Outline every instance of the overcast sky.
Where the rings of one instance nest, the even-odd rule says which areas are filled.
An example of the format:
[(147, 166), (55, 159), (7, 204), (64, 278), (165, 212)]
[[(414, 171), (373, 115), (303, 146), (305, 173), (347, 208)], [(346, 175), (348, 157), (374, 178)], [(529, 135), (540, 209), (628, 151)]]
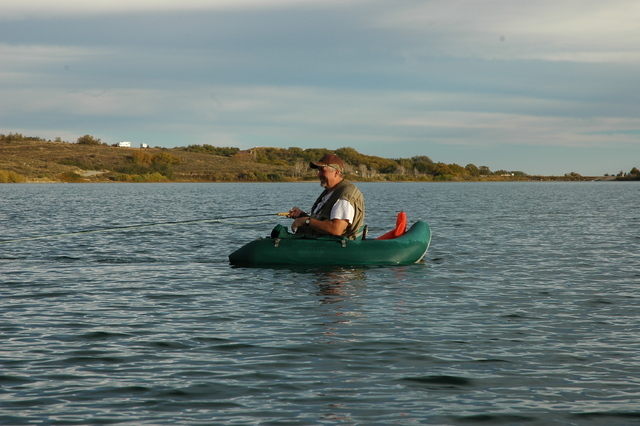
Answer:
[(425, 155), (436, 161), (556, 176), (571, 172), (594, 176), (640, 168), (640, 1), (634, 0), (183, 0), (2, 0), (0, 7), (0, 133), (13, 132), (73, 142), (86, 133), (111, 144), (122, 140), (166, 147), (206, 144), (244, 148), (259, 146), (329, 148), (352, 147), (365, 154), (397, 159)]

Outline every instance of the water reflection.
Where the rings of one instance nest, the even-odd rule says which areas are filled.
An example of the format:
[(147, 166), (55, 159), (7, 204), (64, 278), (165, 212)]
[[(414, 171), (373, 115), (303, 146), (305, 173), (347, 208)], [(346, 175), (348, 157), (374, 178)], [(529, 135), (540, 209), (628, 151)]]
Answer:
[[(363, 317), (363, 313), (359, 307), (358, 300), (362, 295), (366, 278), (366, 269), (335, 268), (335, 269), (319, 271), (314, 276), (315, 288), (313, 294), (318, 297), (319, 304), (321, 308), (321, 324), (324, 329), (323, 336), (337, 336), (340, 326), (351, 324), (354, 319)], [(323, 343), (337, 343), (336, 338), (328, 341), (324, 340)], [(353, 341), (353, 333), (347, 339)]]
[(317, 289), (315, 295), (322, 297), (321, 304), (332, 304), (342, 301), (344, 297), (357, 291), (355, 285), (359, 283), (364, 285), (366, 278), (365, 269), (353, 269), (338, 268), (318, 273), (316, 280)]

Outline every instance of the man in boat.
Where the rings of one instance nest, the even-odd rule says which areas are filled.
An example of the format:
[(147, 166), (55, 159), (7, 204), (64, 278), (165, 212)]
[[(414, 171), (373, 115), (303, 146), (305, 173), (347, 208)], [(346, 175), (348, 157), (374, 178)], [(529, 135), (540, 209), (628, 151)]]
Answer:
[(345, 164), (336, 154), (326, 154), (319, 161), (311, 162), (309, 167), (317, 169), (320, 184), (324, 190), (313, 205), (310, 214), (306, 213), (297, 207), (292, 208), (287, 216), (294, 219), (291, 228), (297, 234), (304, 234), (316, 236), (341, 236), (351, 239), (361, 238), (365, 214), (364, 197), (358, 188), (344, 178)]

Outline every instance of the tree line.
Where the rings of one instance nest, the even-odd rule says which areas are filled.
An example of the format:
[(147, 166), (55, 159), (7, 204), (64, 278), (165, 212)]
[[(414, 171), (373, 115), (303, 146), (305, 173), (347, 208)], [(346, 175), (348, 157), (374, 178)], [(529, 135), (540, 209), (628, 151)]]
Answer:
[(620, 171), (616, 176), (616, 180), (640, 180), (640, 171), (637, 167), (633, 167), (630, 172), (626, 173), (624, 171)]
[(19, 133), (10, 133), (6, 135), (0, 133), (0, 141), (5, 142), (20, 142), (24, 141), (45, 142), (63, 142), (60, 137), (55, 138), (53, 141), (38, 137), (30, 136), (25, 136)]
[[(237, 151), (229, 156), (243, 155), (250, 158), (259, 163), (292, 167), (294, 177), (304, 176), (308, 168), (309, 162), (315, 161), (327, 153), (336, 153), (347, 165), (347, 172), (362, 179), (417, 180), (471, 180), (484, 176), (527, 176), (524, 172), (503, 170), (493, 171), (487, 166), (477, 166), (471, 163), (465, 166), (435, 162), (429, 157), (424, 155), (407, 158), (386, 158), (362, 154), (353, 148), (345, 147), (333, 150), (313, 148), (303, 149), (296, 147), (285, 148), (257, 147), (246, 151)], [(192, 150), (199, 149), (192, 145), (186, 149)], [(230, 150), (232, 148), (220, 148)]]

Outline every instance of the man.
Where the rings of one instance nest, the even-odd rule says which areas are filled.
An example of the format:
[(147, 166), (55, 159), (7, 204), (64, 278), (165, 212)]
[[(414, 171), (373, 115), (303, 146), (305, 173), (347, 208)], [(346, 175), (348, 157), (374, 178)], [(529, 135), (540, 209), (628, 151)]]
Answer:
[(336, 154), (326, 154), (318, 161), (310, 163), (310, 167), (317, 170), (321, 186), (325, 189), (315, 202), (309, 215), (297, 207), (292, 208), (287, 216), (295, 219), (292, 225), (292, 230), (298, 234), (302, 233), (317, 236), (342, 236), (352, 239), (359, 237), (364, 223), (365, 211), (363, 195), (357, 187), (343, 178), (345, 166), (342, 160)]

